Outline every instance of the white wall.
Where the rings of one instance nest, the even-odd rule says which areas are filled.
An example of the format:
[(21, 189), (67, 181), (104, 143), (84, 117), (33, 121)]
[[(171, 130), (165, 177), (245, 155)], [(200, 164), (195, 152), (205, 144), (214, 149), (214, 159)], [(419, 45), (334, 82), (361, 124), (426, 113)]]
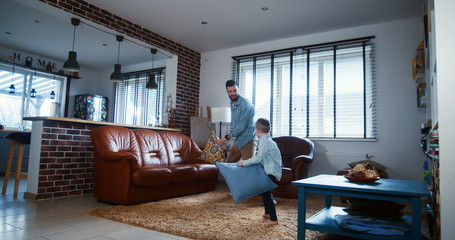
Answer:
[(441, 239), (446, 240), (452, 239), (455, 234), (455, 210), (454, 205), (455, 187), (455, 166), (454, 162), (455, 158), (455, 150), (454, 146), (455, 140), (455, 123), (454, 98), (455, 80), (453, 72), (454, 70), (454, 64), (455, 46), (453, 42), (455, 38), (455, 29), (453, 25), (455, 21), (455, 2), (452, 0), (434, 0), (435, 12), (436, 49), (437, 67), (437, 96), (439, 129), (440, 161), (440, 187)]
[(200, 105), (204, 110), (206, 106), (216, 107), (228, 106), (229, 100), (225, 91), (225, 82), (232, 77), (231, 72), (232, 56), (241, 55), (298, 46), (342, 40), (374, 35), (376, 39), (377, 105), (377, 128), (378, 136), (376, 142), (315, 141), (316, 152), (344, 152), (367, 153), (374, 155), (374, 159), (387, 167), (387, 171), (390, 178), (420, 180), (423, 176), (422, 164), (424, 159), (419, 143), (421, 123), (425, 122), (425, 109), (417, 109), (416, 96), (416, 86), (411, 73), (411, 61), (415, 54), (415, 49), (423, 39), (423, 27), (420, 19), (410, 19), (406, 20), (346, 29), (261, 43), (240, 47), (204, 53), (201, 57), (201, 74)]

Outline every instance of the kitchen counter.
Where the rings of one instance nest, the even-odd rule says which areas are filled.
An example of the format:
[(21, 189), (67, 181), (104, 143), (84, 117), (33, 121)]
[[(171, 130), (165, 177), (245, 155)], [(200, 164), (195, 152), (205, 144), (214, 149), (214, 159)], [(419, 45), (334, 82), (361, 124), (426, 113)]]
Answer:
[(26, 117), (22, 118), (25, 120), (34, 121), (47, 121), (62, 122), (75, 123), (90, 124), (101, 125), (116, 126), (120, 126), (129, 128), (133, 128), (148, 129), (159, 131), (174, 131), (178, 132), (182, 131), (180, 129), (161, 127), (143, 126), (124, 124), (115, 123), (111, 122), (102, 122), (86, 120), (74, 118), (51, 117), (44, 116), (42, 117)]

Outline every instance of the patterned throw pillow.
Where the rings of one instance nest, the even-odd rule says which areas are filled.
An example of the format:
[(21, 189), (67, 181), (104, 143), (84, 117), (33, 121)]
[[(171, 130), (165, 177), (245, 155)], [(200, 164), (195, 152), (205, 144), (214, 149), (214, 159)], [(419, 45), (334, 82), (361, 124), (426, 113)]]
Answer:
[(223, 159), (224, 150), (225, 151), (229, 149), (229, 145), (226, 142), (219, 145), (215, 142), (220, 139), (213, 133), (212, 133), (203, 151), (204, 151), (206, 158), (207, 162), (214, 163)]

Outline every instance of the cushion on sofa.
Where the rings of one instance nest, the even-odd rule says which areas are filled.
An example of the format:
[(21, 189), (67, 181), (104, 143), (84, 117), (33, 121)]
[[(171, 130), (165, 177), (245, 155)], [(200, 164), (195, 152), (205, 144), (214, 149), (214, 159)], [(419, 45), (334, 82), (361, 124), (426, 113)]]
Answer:
[(276, 188), (277, 186), (268, 176), (263, 169), (261, 165), (257, 164), (245, 167), (238, 167), (236, 163), (224, 163), (216, 162), (216, 165), (223, 176), (231, 192), (231, 194), (235, 202), (238, 202), (244, 199), (246, 199)]
[(173, 174), (171, 170), (165, 167), (143, 167), (136, 169), (136, 170), (133, 174), (133, 184), (138, 186), (145, 187), (149, 187), (158, 186), (169, 183), (170, 182), (172, 178), (172, 174)]
[(191, 165), (172, 165), (166, 167), (170, 169), (172, 173), (171, 183), (183, 183), (195, 180), (197, 177), (198, 171), (196, 167)]
[(194, 164), (198, 171), (197, 178), (199, 180), (204, 180), (215, 179), (218, 177), (218, 173), (217, 168), (215, 165), (207, 164)]

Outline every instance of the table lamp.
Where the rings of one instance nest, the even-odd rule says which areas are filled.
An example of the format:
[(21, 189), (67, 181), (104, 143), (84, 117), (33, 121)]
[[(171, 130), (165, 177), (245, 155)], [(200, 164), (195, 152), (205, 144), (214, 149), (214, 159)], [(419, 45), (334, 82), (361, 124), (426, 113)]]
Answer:
[(222, 123), (230, 123), (231, 121), (231, 111), (229, 107), (215, 107), (211, 109), (211, 122), (214, 123), (219, 123), (220, 125), (220, 133), (219, 138), (222, 138), (221, 131), (222, 127)]

